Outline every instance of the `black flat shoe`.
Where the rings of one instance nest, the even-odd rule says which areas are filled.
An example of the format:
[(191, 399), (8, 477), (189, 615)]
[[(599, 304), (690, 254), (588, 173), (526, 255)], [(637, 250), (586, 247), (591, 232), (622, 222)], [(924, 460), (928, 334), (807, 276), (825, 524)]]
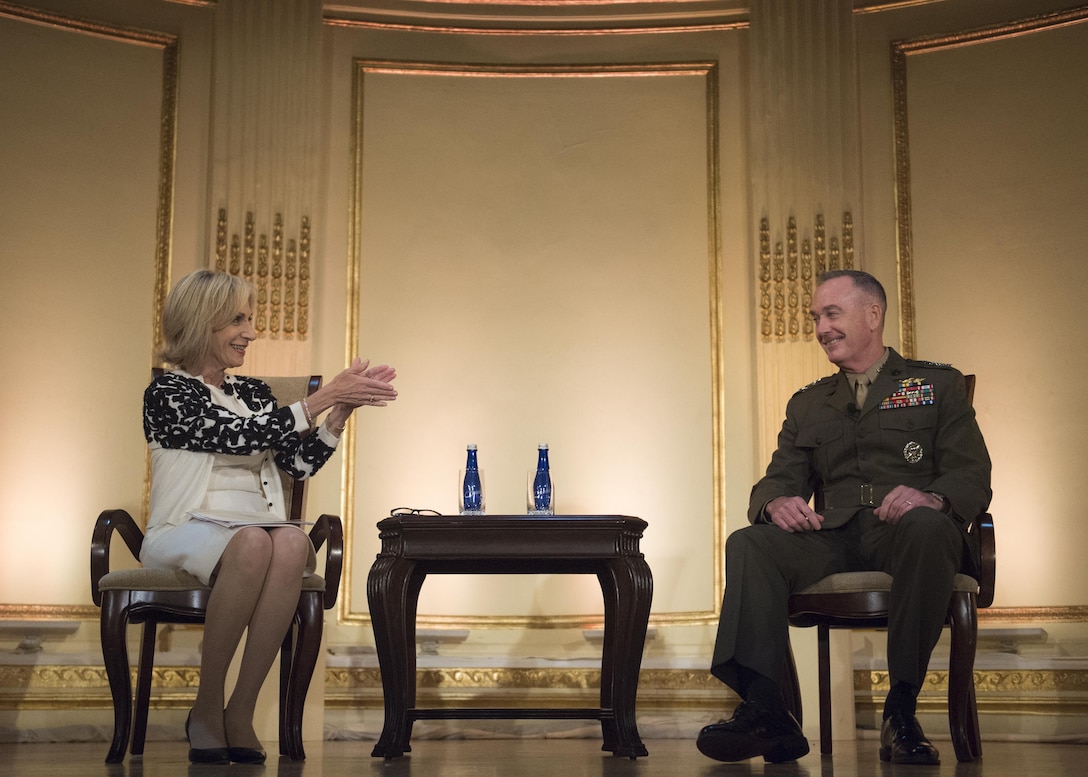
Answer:
[(879, 755), (881, 761), (900, 764), (936, 765), (940, 763), (939, 752), (926, 737), (914, 715), (893, 714), (882, 722)]
[(260, 749), (236, 747), (229, 747), (229, 760), (234, 763), (251, 764), (263, 764), (266, 759), (266, 753), (264, 749)]
[(809, 744), (795, 718), (788, 711), (771, 711), (752, 702), (742, 702), (736, 709), (731, 719), (704, 727), (698, 736), (697, 747), (705, 755), (718, 761), (735, 762), (762, 756), (768, 763), (783, 763), (796, 760), (809, 752)]
[(185, 729), (186, 737), (190, 745), (188, 756), (190, 763), (199, 764), (229, 764), (231, 760), (229, 749), (225, 747), (209, 748), (192, 748), (189, 733), (192, 712), (191, 709), (185, 724)]

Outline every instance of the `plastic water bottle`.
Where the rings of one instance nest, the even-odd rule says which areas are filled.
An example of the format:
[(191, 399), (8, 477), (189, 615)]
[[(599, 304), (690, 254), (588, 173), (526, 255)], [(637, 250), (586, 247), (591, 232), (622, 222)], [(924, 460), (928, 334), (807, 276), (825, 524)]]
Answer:
[(462, 514), (483, 514), (483, 498), (482, 485), (477, 456), (477, 446), (471, 443), (467, 447), (467, 457), (462, 486)]
[(552, 497), (552, 485), (547, 444), (539, 444), (538, 449), (538, 455), (537, 466), (533, 484), (533, 504), (534, 512), (541, 514), (553, 514)]

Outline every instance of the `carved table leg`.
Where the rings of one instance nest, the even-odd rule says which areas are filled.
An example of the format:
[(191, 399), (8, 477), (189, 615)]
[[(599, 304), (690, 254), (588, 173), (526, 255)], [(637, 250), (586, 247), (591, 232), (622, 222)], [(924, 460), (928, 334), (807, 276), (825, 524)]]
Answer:
[(636, 711), (637, 687), (652, 597), (652, 575), (643, 557), (625, 556), (608, 562), (607, 572), (599, 573), (606, 613), (601, 696), (602, 708), (612, 710), (614, 717), (611, 736), (607, 726), (602, 725), (605, 740), (603, 749), (611, 750), (615, 755), (633, 758), (649, 755), (637, 732)]
[(415, 575), (415, 562), (392, 556), (379, 556), (372, 566), (368, 580), (368, 599), (384, 693), (384, 725), (382, 733), (372, 752), (373, 757), (395, 758), (410, 750), (411, 724), (408, 720), (408, 709), (414, 705), (415, 671), (415, 619), (416, 601), (424, 575)]

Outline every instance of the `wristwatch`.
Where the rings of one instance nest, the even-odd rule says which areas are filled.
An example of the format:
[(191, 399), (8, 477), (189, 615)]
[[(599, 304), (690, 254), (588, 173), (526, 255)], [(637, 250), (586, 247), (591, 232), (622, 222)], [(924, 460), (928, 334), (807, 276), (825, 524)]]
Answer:
[(941, 511), (946, 514), (951, 514), (951, 505), (949, 499), (941, 493), (933, 491), (928, 491), (927, 493), (937, 499), (941, 502)]

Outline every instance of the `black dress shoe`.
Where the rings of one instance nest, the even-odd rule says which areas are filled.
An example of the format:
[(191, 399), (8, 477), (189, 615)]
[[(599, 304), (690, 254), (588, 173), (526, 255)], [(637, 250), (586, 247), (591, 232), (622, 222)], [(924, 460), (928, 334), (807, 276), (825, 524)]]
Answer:
[(188, 756), (190, 763), (199, 764), (229, 764), (231, 760), (229, 749), (225, 747), (209, 748), (195, 748), (191, 747), (191, 741), (189, 735), (189, 731), (191, 719), (191, 710), (185, 722), (185, 729), (186, 737), (190, 744)]
[(883, 721), (881, 729), (881, 746), (878, 754), (882, 761), (898, 764), (911, 764), (936, 765), (940, 763), (938, 751), (926, 737), (914, 715), (894, 714)]
[(701, 731), (697, 740), (697, 748), (705, 755), (718, 761), (735, 762), (762, 756), (769, 763), (782, 763), (796, 760), (809, 752), (809, 744), (795, 718), (788, 711), (771, 711), (753, 702), (742, 702), (735, 710), (731, 719), (706, 726)]
[(247, 748), (237, 747), (229, 747), (229, 760), (234, 763), (253, 764), (263, 764), (266, 759), (266, 753), (264, 749)]

